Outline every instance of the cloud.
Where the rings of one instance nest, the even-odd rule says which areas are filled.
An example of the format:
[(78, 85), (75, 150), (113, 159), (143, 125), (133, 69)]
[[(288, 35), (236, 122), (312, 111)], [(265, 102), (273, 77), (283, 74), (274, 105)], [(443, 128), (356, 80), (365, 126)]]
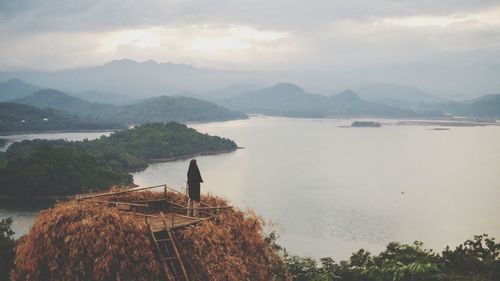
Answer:
[[(400, 66), (421, 71), (423, 65), (432, 65), (440, 69), (452, 67), (485, 69), (500, 63), (500, 5), (497, 0), (414, 0), (375, 0), (371, 1), (315, 0), (306, 2), (297, 0), (144, 0), (140, 1), (124, 0), (95, 1), (82, 0), (66, 1), (50, 0), (38, 1), (34, 0), (16, 1), (0, 0), (0, 69), (32, 68), (37, 69), (58, 69), (93, 65), (124, 57), (140, 60), (172, 61), (210, 67), (273, 71), (323, 71), (356, 75), (367, 80), (380, 76), (376, 69), (389, 69), (384, 77), (390, 77), (389, 73), (397, 73)], [(419, 80), (405, 79), (410, 83), (426, 86), (423, 78)]]
[(301, 30), (317, 27), (329, 21), (347, 19), (360, 20), (376, 17), (388, 17), (409, 16), (417, 14), (432, 15), (443, 15), (464, 12), (472, 12), (486, 9), (498, 3), (494, 0), (444, 0), (440, 1), (426, 0), (409, 1), (405, 0), (353, 0), (349, 1), (337, 0), (313, 0), (306, 3), (299, 0), (206, 0), (202, 1), (192, 0), (117, 0), (98, 1), (78, 0), (69, 1), (51, 0), (30, 0), (20, 1), (0, 0), (0, 20), (3, 25), (8, 25), (19, 31), (98, 31), (127, 28), (177, 24), (225, 24), (248, 25), (272, 29)]

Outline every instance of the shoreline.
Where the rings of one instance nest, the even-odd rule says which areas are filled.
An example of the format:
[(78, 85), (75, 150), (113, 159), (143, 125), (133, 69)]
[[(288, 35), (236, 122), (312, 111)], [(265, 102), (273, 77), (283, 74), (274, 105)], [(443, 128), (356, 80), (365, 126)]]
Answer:
[[(234, 152), (239, 149), (244, 149), (244, 147), (236, 147), (235, 149), (220, 151), (213, 151), (201, 152), (196, 154), (184, 155), (175, 157), (156, 159), (148, 159), (145, 161), (149, 164), (145, 168), (135, 171), (128, 171), (129, 174), (137, 172), (141, 172), (149, 168), (151, 164), (160, 163), (166, 163), (181, 160), (192, 158), (199, 156), (204, 156), (217, 155)], [(14, 196), (10, 195), (0, 194), (0, 200), (8, 200), (39, 201), (43, 201), (45, 200), (50, 201), (54, 201), (53, 203), (64, 200), (77, 199), (80, 194), (53, 196), (36, 196), (32, 197), (20, 196)], [(133, 182), (129, 187), (131, 188), (139, 186)]]
[(43, 134), (48, 134), (69, 133), (85, 133), (106, 132), (114, 132), (125, 129), (123, 128), (121, 129), (106, 129), (86, 130), (59, 130), (39, 131), (27, 131), (7, 132), (2, 132), (1, 131), (0, 136), (10, 136), (22, 135)]
[[(221, 154), (230, 153), (240, 149), (244, 149), (244, 147), (236, 147), (235, 149), (220, 151), (210, 151), (187, 155), (167, 158), (148, 159), (145, 161), (149, 164), (160, 163), (174, 162), (172, 161), (182, 160), (199, 156), (204, 156), (217, 155)], [(146, 169), (141, 170), (142, 171)]]
[[(24, 135), (27, 134), (46, 134), (69, 133), (82, 133), (89, 132), (87, 133), (100, 132), (114, 132), (126, 129), (129, 127), (124, 125), (123, 127), (114, 128), (92, 129), (80, 129), (58, 130), (24, 131), (0, 132), (0, 136)], [(172, 121), (158, 122), (148, 122), (140, 124), (133, 124), (136, 125), (141, 125), (151, 123), (156, 123), (175, 122), (186, 125), (191, 125), (204, 124), (218, 122), (227, 122), (232, 121), (245, 120), (250, 119), (250, 114), (245, 118), (241, 118), (222, 120), (196, 121), (198, 122), (193, 121), (185, 122)]]
[[(301, 119), (312, 120), (310, 119), (323, 120), (351, 120), (360, 119), (391, 120), (399, 120), (402, 124), (399, 125), (429, 125), (434, 122), (439, 123), (439, 122), (462, 123), (474, 124), (480, 126), (500, 126), (500, 119), (492, 118), (476, 118), (472, 117), (450, 116), (428, 117), (395, 117), (397, 116), (390, 117), (362, 115), (360, 116), (328, 116), (324, 117), (290, 116), (255, 114), (248, 114), (248, 118), (216, 121), (196, 122), (187, 122), (181, 123), (187, 125), (199, 125), (211, 123), (229, 122), (232, 121), (247, 120), (253, 118), (280, 118)], [(108, 132), (114, 132), (126, 129), (127, 128), (120, 128), (99, 129), (65, 130), (32, 131), (22, 131), (0, 132), (0, 137), (6, 137), (20, 135), (45, 134), (72, 133), (85, 133)]]

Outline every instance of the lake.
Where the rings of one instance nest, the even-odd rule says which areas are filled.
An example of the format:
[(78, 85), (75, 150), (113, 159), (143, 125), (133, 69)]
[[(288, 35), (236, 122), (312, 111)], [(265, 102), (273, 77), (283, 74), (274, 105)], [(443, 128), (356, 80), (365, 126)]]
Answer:
[[(342, 119), (302, 119), (267, 117), (255, 117), (245, 120), (189, 125), (201, 132), (231, 138), (243, 149), (227, 154), (197, 157), (203, 178), (202, 191), (223, 195), (240, 208), (249, 208), (277, 224), (269, 229), (277, 230), (281, 236), (278, 242), (292, 253), (317, 257), (331, 256), (337, 259), (346, 258), (360, 247), (375, 252), (381, 251), (391, 241), (412, 242), (416, 240), (423, 241), (427, 247), (440, 251), (447, 245), (455, 246), (476, 234), (487, 233), (500, 239), (500, 126), (468, 127), (452, 127), (448, 130), (437, 130), (431, 125), (397, 125), (395, 120), (376, 120), (382, 123), (382, 128), (344, 128), (354, 120)], [(144, 171), (132, 174), (137, 185), (148, 186), (166, 183), (177, 189), (184, 187), (189, 159), (172, 162), (153, 164)], [(5, 216), (5, 211), (0, 211), (0, 216)]]
[(72, 141), (81, 141), (85, 139), (89, 139), (90, 140), (98, 138), (104, 135), (110, 135), (112, 131), (90, 131), (88, 132), (71, 132), (49, 133), (20, 134), (3, 136), (0, 137), (7, 139), (7, 145), (1, 148), (0, 147), (0, 151), (6, 151), (7, 149), (13, 142), (17, 142), (25, 140), (44, 139), (54, 140), (57, 139), (62, 139)]

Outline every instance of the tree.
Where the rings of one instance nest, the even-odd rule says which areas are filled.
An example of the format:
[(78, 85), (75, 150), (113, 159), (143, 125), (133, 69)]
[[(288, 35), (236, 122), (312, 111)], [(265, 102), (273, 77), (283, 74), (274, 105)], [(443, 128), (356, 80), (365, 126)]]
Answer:
[(15, 240), (13, 239), (14, 233), (11, 228), (13, 222), (12, 218), (8, 217), (10, 218), (0, 220), (0, 281), (8, 281), (10, 272), (13, 266), (14, 261), (15, 249)]

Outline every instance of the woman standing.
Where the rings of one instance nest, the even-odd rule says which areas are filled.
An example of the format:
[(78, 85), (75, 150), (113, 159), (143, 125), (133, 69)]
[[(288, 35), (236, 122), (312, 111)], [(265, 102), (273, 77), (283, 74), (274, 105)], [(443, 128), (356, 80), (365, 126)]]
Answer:
[(189, 201), (188, 202), (188, 216), (190, 215), (195, 217), (198, 216), (198, 210), (195, 209), (200, 207), (199, 201), (200, 203), (200, 185), (203, 181), (199, 169), (197, 165), (196, 159), (192, 159), (190, 162), (187, 174), (188, 182)]

